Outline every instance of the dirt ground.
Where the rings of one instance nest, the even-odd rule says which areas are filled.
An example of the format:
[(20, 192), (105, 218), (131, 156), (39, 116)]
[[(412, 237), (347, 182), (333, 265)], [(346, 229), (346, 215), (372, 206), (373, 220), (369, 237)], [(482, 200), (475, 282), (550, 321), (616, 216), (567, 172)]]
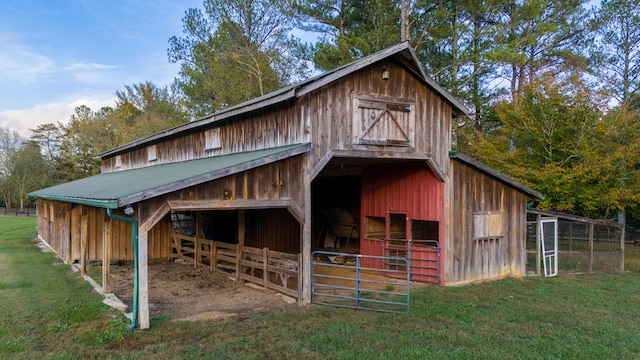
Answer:
[[(211, 271), (206, 267), (195, 267), (184, 262), (160, 261), (149, 262), (149, 303), (150, 317), (168, 316), (177, 321), (190, 320), (217, 321), (232, 317), (239, 319), (243, 319), (258, 313), (281, 311), (297, 306), (286, 301), (284, 296), (272, 290), (257, 289), (247, 285), (237, 283), (231, 279), (231, 274), (226, 275), (216, 271)], [(129, 307), (131, 312), (133, 287), (133, 267), (131, 263), (124, 265), (111, 265), (112, 283), (112, 292)]]

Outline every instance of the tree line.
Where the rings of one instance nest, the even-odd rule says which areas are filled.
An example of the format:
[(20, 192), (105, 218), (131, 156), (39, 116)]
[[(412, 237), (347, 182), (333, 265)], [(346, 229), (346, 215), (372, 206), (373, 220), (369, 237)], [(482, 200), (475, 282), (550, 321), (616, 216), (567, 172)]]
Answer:
[[(331, 70), (402, 41), (409, 41), (428, 74), (472, 111), (469, 117), (458, 119), (453, 130), (455, 149), (473, 156), (545, 194), (545, 199), (533, 205), (542, 208), (598, 217), (613, 217), (619, 210), (638, 218), (640, 214), (640, 151), (636, 148), (640, 124), (640, 0), (603, 0), (597, 8), (582, 0), (205, 0), (202, 7), (185, 10), (182, 33), (168, 39), (167, 60), (180, 65), (180, 72), (168, 88), (145, 82), (116, 91), (116, 105), (95, 111), (81, 105), (67, 123), (40, 125), (27, 140), (3, 130), (1, 142), (0, 181), (5, 204), (25, 203), (24, 194), (37, 188), (98, 173), (97, 154), (130, 141), (243, 102), (299, 81), (320, 71)], [(20, 174), (20, 157), (29, 158), (25, 166), (33, 165), (28, 180)], [(292, 35), (307, 31), (318, 36), (316, 42), (305, 42)]]

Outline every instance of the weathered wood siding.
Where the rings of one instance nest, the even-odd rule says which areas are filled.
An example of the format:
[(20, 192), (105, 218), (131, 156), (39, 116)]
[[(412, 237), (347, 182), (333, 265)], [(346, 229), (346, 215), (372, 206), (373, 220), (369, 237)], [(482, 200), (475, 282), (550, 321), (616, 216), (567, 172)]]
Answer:
[[(299, 114), (292, 105), (292, 101), (277, 106), (255, 111), (229, 119), (225, 119), (203, 127), (199, 127), (188, 133), (176, 137), (168, 138), (161, 142), (144, 146), (119, 155), (102, 159), (101, 171), (104, 173), (201, 158), (250, 151), (266, 149), (287, 145), (307, 142), (304, 128), (300, 121)], [(207, 135), (213, 129), (219, 129), (219, 142), (215, 148), (207, 149)], [(149, 160), (149, 150), (156, 155), (154, 160)]]
[[(311, 165), (316, 166), (329, 150), (364, 151), (382, 152), (387, 157), (430, 157), (445, 174), (450, 146), (452, 107), (404, 67), (393, 60), (386, 60), (372, 65), (337, 80), (299, 98), (270, 107), (249, 112), (194, 129), (188, 133), (102, 159), (102, 172), (110, 172), (206, 157), (263, 149), (292, 144), (312, 142), (314, 156)], [(216, 149), (207, 149), (207, 137), (213, 129), (219, 129), (219, 139), (215, 141)], [(376, 136), (385, 136), (402, 144), (375, 144), (368, 140), (376, 141)], [(383, 66), (389, 69), (390, 79), (382, 80), (381, 74)], [(382, 110), (387, 112), (383, 119), (375, 120)], [(150, 160), (149, 153), (155, 154)], [(361, 131), (354, 134), (354, 129)]]
[[(81, 246), (83, 213), (87, 223), (87, 247), (85, 251), (87, 261), (102, 260), (102, 247), (104, 226), (107, 215), (105, 209), (82, 205), (39, 199), (38, 204), (39, 211), (38, 228), (38, 234), (58, 255), (62, 259), (69, 264), (80, 262), (83, 250)], [(131, 226), (128, 222), (114, 221), (112, 228), (111, 252), (113, 260), (132, 260)], [(158, 252), (149, 252), (154, 257), (168, 257), (166, 250), (164, 255)]]
[(457, 160), (451, 160), (451, 181), (447, 184), (446, 219), (447, 217), (445, 248), (445, 280), (447, 284), (463, 283), (480, 280), (496, 279), (506, 276), (522, 276), (525, 272), (526, 203), (528, 199), (525, 194), (506, 184)]
[[(452, 115), (452, 107), (401, 65), (391, 60), (387, 60), (370, 66), (327, 85), (302, 97), (298, 101), (302, 117), (310, 119), (311, 127), (311, 142), (314, 150), (313, 166), (317, 165), (329, 150), (364, 151), (382, 152), (389, 157), (414, 156), (418, 158), (422, 156), (430, 156), (441, 170), (446, 173), (450, 143), (450, 131)], [(399, 146), (366, 144), (358, 143), (359, 138), (358, 134), (353, 134), (354, 128), (361, 129), (363, 124), (353, 124), (361, 115), (376, 116), (381, 112), (358, 109), (358, 100), (375, 103), (369, 107), (383, 106), (387, 104), (398, 106), (404, 104), (411, 107), (414, 125), (397, 118), (399, 114), (394, 114), (395, 108), (390, 111), (409, 138), (409, 144)], [(381, 76), (383, 66), (390, 70), (390, 78), (384, 81)]]
[[(303, 207), (303, 181), (301, 169), (303, 165), (304, 155), (299, 155), (270, 164), (161, 196), (150, 199), (141, 203), (138, 208), (139, 218), (143, 221), (165, 206), (172, 210), (213, 210), (241, 208), (247, 209), (253, 207), (260, 209), (246, 214), (259, 222), (247, 227), (247, 245), (263, 247), (282, 252), (298, 253), (300, 248), (300, 225), (291, 212), (283, 207), (283, 202), (289, 200), (299, 209)], [(166, 254), (161, 249), (169, 249), (171, 225), (169, 217), (165, 215), (161, 223), (152, 227), (149, 236), (149, 253), (152, 254), (152, 249), (159, 249), (153, 253)], [(269, 209), (272, 202), (281, 208)]]
[(286, 209), (278, 208), (279, 209), (257, 210), (248, 210), (246, 213), (246, 234), (245, 245), (253, 247), (264, 248), (268, 248), (271, 250), (293, 254), (298, 254), (300, 251), (300, 225), (296, 220)]
[(69, 262), (71, 251), (70, 241), (71, 237), (70, 219), (71, 213), (70, 214), (71, 204), (39, 199), (37, 203), (38, 211), (38, 219), (37, 226), (38, 236), (54, 250), (63, 261)]

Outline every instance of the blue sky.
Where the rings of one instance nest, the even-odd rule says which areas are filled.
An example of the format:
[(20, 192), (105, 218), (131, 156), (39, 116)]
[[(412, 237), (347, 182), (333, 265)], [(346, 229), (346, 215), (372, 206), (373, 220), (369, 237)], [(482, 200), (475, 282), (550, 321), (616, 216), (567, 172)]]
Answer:
[(202, 7), (202, 0), (10, 0), (0, 2), (0, 127), (18, 131), (24, 137), (30, 136), (30, 130), (43, 123), (67, 122), (75, 107), (85, 104), (95, 110), (105, 105), (114, 106), (115, 90), (123, 90), (125, 86), (147, 81), (151, 81), (160, 86), (168, 85), (179, 72), (179, 65), (169, 63), (167, 59), (168, 40), (172, 35), (182, 36), (182, 19), (187, 8)]

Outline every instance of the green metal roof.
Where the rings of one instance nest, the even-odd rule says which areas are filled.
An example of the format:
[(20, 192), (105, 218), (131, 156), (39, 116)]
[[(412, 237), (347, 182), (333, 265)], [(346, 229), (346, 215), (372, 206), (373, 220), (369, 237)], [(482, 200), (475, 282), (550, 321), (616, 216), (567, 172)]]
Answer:
[(291, 145), (262, 150), (252, 151), (151, 166), (135, 169), (105, 173), (39, 190), (29, 193), (31, 197), (61, 201), (114, 209), (188, 187), (196, 185), (307, 152), (309, 148), (308, 143)]

